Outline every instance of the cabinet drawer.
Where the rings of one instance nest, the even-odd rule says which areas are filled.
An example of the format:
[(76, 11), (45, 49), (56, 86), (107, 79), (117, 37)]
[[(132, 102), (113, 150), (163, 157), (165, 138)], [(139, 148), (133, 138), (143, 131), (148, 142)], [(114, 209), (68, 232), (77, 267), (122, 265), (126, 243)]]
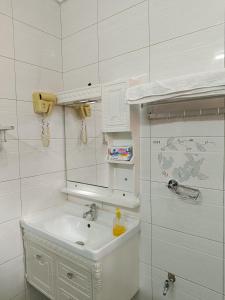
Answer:
[(83, 268), (81, 266), (62, 259), (59, 259), (57, 265), (57, 278), (64, 282), (71, 287), (77, 289), (83, 293), (87, 294), (85, 295), (90, 295), (92, 290), (91, 273), (91, 271), (89, 272)]
[(50, 253), (37, 245), (29, 242), (27, 245), (26, 250), (27, 277), (28, 282), (29, 282), (41, 291), (51, 299), (55, 299), (54, 296), (53, 278), (54, 270), (54, 262), (52, 257)]
[(68, 284), (61, 280), (58, 280), (57, 285), (57, 290), (56, 292), (57, 296), (57, 300), (92, 300), (92, 294), (87, 294), (76, 288)]

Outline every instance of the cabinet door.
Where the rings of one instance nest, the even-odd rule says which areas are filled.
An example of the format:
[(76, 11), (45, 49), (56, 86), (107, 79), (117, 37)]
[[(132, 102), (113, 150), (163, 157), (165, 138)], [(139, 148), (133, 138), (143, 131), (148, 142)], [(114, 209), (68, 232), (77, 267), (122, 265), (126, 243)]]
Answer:
[(29, 283), (30, 283), (51, 299), (55, 299), (54, 295), (53, 278), (53, 259), (48, 251), (44, 250), (35, 244), (29, 242), (26, 248), (26, 255), (27, 275), (27, 279)]
[(103, 131), (108, 132), (117, 132), (130, 131), (130, 109), (127, 103), (126, 99), (126, 95), (127, 83), (125, 82), (120, 83), (110, 84), (103, 86), (102, 95), (103, 118)]

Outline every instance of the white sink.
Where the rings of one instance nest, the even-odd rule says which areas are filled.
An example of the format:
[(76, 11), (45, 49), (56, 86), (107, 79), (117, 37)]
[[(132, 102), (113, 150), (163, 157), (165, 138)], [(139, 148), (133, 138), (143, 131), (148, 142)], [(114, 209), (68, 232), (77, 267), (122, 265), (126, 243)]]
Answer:
[(138, 232), (140, 227), (139, 220), (135, 218), (127, 217), (127, 231), (119, 237), (115, 238), (112, 233), (112, 223), (114, 214), (102, 210), (98, 210), (98, 216), (97, 221), (91, 222), (82, 218), (84, 212), (89, 208), (71, 203), (66, 204), (66, 205), (51, 209), (48, 209), (37, 214), (23, 219), (21, 222), (21, 226), (27, 230), (49, 240), (78, 254), (93, 260), (98, 260), (126, 241), (132, 236)]

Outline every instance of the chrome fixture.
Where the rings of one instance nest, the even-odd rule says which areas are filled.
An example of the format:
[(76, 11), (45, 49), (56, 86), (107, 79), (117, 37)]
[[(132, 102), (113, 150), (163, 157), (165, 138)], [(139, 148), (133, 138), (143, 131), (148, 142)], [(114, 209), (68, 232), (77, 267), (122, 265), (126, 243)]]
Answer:
[(94, 202), (93, 204), (89, 205), (85, 205), (87, 206), (91, 207), (90, 208), (87, 212), (83, 213), (83, 218), (86, 219), (90, 220), (91, 221), (95, 221), (97, 218), (98, 213), (97, 212), (98, 207), (97, 206)]
[(159, 120), (168, 119), (168, 120), (180, 118), (191, 118), (198, 117), (213, 116), (217, 116), (224, 115), (225, 113), (225, 108), (221, 107), (215, 107), (215, 108), (195, 109), (196, 110), (190, 109), (184, 109), (179, 111), (161, 112), (156, 112), (152, 111), (147, 114), (148, 119), (153, 120)]
[(167, 185), (170, 190), (179, 195), (185, 198), (188, 198), (196, 201), (200, 194), (200, 191), (197, 189), (182, 185), (179, 184), (176, 180), (172, 179), (170, 181), (169, 179), (168, 185)]
[(170, 273), (168, 273), (168, 280), (167, 278), (164, 282), (163, 291), (163, 296), (166, 296), (169, 290), (169, 289), (171, 286), (172, 285), (175, 283), (176, 279), (174, 274)]
[(164, 283), (163, 292), (163, 296), (166, 296), (169, 289), (169, 280), (165, 280)]

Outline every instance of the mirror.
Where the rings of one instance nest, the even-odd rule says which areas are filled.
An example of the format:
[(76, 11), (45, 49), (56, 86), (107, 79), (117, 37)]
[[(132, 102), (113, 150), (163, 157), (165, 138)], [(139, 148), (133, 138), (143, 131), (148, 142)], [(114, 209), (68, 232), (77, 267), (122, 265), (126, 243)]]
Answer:
[(66, 164), (67, 180), (70, 181), (105, 187), (108, 187), (108, 165), (105, 160), (107, 152), (107, 145), (105, 140), (105, 136), (102, 131), (102, 115), (101, 102), (97, 102), (90, 104), (78, 104), (72, 107), (65, 107), (65, 125), (66, 147)]

